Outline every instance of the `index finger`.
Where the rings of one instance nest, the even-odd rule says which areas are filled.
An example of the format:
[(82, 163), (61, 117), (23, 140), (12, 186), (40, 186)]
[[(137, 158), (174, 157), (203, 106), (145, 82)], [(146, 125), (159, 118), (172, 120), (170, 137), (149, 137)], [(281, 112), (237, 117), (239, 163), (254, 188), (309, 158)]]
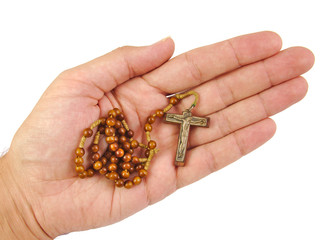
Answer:
[(150, 85), (168, 93), (173, 93), (194, 87), (217, 76), (231, 71), (240, 67), (269, 57), (279, 52), (281, 48), (282, 44), (281, 38), (276, 33), (265, 31), (241, 36), (210, 45), (195, 49), (177, 56), (160, 67), (142, 77), (150, 84)]

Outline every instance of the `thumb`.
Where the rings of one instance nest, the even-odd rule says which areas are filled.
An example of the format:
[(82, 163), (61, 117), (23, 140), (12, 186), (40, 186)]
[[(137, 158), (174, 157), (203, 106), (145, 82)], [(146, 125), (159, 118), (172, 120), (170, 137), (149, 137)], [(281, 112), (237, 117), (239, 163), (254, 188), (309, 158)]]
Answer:
[(76, 67), (65, 71), (60, 76), (60, 78), (70, 80), (77, 80), (91, 84), (102, 90), (104, 92), (108, 92), (133, 77), (144, 74), (158, 67), (171, 58), (174, 51), (174, 41), (170, 38), (166, 38), (151, 45), (142, 47), (126, 46), (118, 48), (115, 50), (91, 61)]

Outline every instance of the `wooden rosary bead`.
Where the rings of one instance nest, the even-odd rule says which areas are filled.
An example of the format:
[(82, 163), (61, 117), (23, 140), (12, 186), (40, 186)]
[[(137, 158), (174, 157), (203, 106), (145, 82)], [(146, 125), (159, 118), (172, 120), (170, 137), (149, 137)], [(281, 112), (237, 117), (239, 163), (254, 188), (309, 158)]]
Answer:
[(77, 156), (81, 157), (85, 154), (85, 150), (82, 148), (77, 148), (75, 152)]
[(156, 110), (156, 116), (159, 117), (163, 117), (164, 115), (164, 111), (160, 109)]
[(125, 119), (125, 117), (123, 113), (122, 112), (118, 114), (117, 114), (116, 118), (121, 121)]
[(101, 157), (100, 161), (102, 162), (103, 166), (107, 164), (107, 160), (108, 161), (106, 157)]
[(143, 178), (143, 177), (147, 176), (147, 171), (144, 169), (139, 170), (139, 174), (138, 172), (139, 177)]
[(113, 155), (112, 154), (110, 151), (106, 151), (103, 156), (108, 159), (111, 159), (109, 158)]
[(117, 129), (121, 128), (122, 127), (123, 127), (122, 123), (120, 121), (116, 121), (115, 126), (113, 126)]
[(150, 116), (147, 118), (147, 122), (150, 124), (153, 124), (155, 121), (155, 117), (154, 116)]
[(99, 171), (100, 174), (105, 175), (107, 172), (107, 168), (106, 167), (102, 167)]
[(142, 169), (143, 169), (143, 165), (141, 164), (139, 164), (135, 166), (135, 170), (138, 171)]
[(124, 180), (123, 179), (119, 179), (115, 181), (115, 186), (120, 188), (124, 186)]
[(125, 170), (121, 172), (121, 173), (122, 178), (126, 178), (125, 179), (129, 178), (130, 174), (129, 171)]
[(118, 159), (117, 157), (113, 155), (113, 156), (110, 157), (111, 164), (112, 163), (113, 163), (117, 164), (119, 160)]
[(86, 178), (87, 176), (87, 172), (85, 171), (84, 170), (81, 174), (80, 172), (78, 176), (82, 179)]
[(115, 156), (119, 158), (123, 157), (124, 155), (124, 150), (121, 148), (117, 149), (115, 152)]
[(124, 145), (122, 146), (125, 151), (129, 151), (131, 146), (131, 144), (129, 142), (125, 142), (121, 145)]
[(123, 156), (123, 161), (126, 162), (130, 162), (132, 158), (131, 154), (127, 153)]
[(122, 143), (122, 144), (126, 142), (127, 140), (126, 136), (122, 135), (124, 136), (120, 136), (118, 141), (120, 142), (118, 143)]
[(105, 175), (106, 177), (107, 178), (114, 181), (119, 179), (119, 174), (117, 172), (113, 171), (113, 172), (108, 173)]
[(108, 170), (111, 171), (117, 171), (118, 168), (117, 165), (118, 164), (112, 163), (110, 165), (109, 163)]
[(154, 149), (156, 146), (156, 142), (152, 140), (151, 139), (148, 143), (149, 150), (150, 149)]
[(97, 152), (98, 153), (93, 153), (91, 157), (92, 160), (95, 161), (99, 160), (100, 156), (101, 155)]
[(90, 168), (91, 169), (89, 169), (85, 172), (87, 172), (87, 177), (91, 177), (94, 176), (94, 170)]
[(115, 142), (109, 145), (109, 149), (114, 152), (117, 150), (118, 150), (119, 146), (118, 143)]
[(111, 109), (113, 110), (111, 110), (108, 112), (108, 116), (111, 117), (115, 118), (117, 114), (116, 114), (115, 110)]
[(84, 161), (82, 157), (76, 157), (74, 161), (76, 165), (82, 165)]
[(115, 137), (113, 136), (109, 136), (105, 138), (106, 142), (109, 144), (111, 144), (115, 142)]
[(148, 150), (146, 150), (145, 153), (144, 153), (147, 158), (149, 157), (150, 153), (150, 151)]
[(134, 152), (134, 151), (131, 147), (127, 152), (131, 154), (131, 156)]
[(93, 163), (93, 168), (98, 171), (99, 170), (102, 168), (102, 162), (100, 161), (95, 161), (97, 162)]
[(131, 168), (131, 164), (129, 162), (125, 162), (122, 164), (122, 168), (125, 170), (129, 170)]
[(105, 132), (106, 127), (104, 126), (99, 126), (98, 131), (101, 133), (99, 134), (104, 134)]
[(133, 164), (137, 164), (140, 163), (139, 158), (137, 156), (133, 156), (132, 158), (132, 162)]
[(122, 136), (124, 136), (126, 132), (126, 129), (123, 127), (122, 127), (118, 129), (118, 134)]
[(138, 147), (139, 146), (139, 142), (136, 140), (132, 140), (130, 144), (132, 149), (134, 149)]
[(77, 173), (82, 173), (85, 169), (83, 165), (78, 165), (80, 166), (76, 166), (75, 169)]
[(105, 130), (105, 135), (108, 136), (113, 136), (115, 133), (115, 128), (111, 127), (106, 127)]
[(99, 151), (99, 145), (97, 144), (92, 145), (92, 149), (91, 147), (92, 152), (96, 153), (97, 152)]
[(126, 136), (129, 138), (132, 138), (134, 135), (134, 131), (130, 130), (126, 132)]
[(135, 172), (135, 168), (131, 165), (130, 169), (128, 169), (131, 174)]
[(176, 105), (178, 102), (179, 101), (177, 97), (174, 96), (170, 98), (169, 103), (173, 105)]
[(141, 177), (137, 176), (136, 175), (133, 179), (133, 184), (135, 185), (139, 185), (140, 184), (142, 180)]
[(148, 123), (146, 123), (144, 127), (144, 130), (147, 132), (151, 132), (152, 130), (152, 126)]
[(115, 126), (117, 121), (113, 118), (109, 117), (108, 119), (107, 117), (106, 124), (111, 127)]
[(133, 182), (130, 180), (129, 180), (125, 182), (124, 185), (125, 188), (129, 189), (133, 187)]
[(88, 138), (92, 136), (93, 135), (93, 131), (89, 128), (86, 128), (85, 130), (84, 128), (83, 135)]
[(122, 112), (117, 108), (112, 109), (116, 112), (116, 115), (120, 114)]

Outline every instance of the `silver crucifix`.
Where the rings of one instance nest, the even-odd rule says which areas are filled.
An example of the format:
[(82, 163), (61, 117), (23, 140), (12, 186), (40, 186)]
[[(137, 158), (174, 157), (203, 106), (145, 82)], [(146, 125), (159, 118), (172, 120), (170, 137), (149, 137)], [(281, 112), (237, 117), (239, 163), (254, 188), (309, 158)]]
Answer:
[(192, 116), (191, 111), (188, 109), (184, 111), (182, 115), (169, 113), (166, 113), (165, 118), (164, 118), (166, 122), (175, 123), (179, 123), (180, 125), (180, 130), (178, 142), (178, 145), (176, 153), (175, 165), (178, 166), (184, 166), (185, 162), (184, 162), (187, 146), (190, 127), (191, 126), (208, 127), (209, 122), (209, 118), (205, 117), (202, 117)]

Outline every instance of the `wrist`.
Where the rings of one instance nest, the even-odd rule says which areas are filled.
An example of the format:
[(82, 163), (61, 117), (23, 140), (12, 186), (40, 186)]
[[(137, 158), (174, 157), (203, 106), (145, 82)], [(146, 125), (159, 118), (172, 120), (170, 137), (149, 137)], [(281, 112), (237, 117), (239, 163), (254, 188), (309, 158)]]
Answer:
[(13, 159), (7, 159), (9, 158), (8, 154), (0, 158), (0, 229), (1, 239), (6, 240), (25, 239), (29, 240), (36, 239), (51, 239), (43, 230), (41, 226), (39, 225), (32, 208), (28, 200), (26, 193), (26, 187), (23, 183), (21, 186), (19, 179), (15, 178), (15, 174), (19, 174), (18, 168), (13, 167), (14, 163)]

